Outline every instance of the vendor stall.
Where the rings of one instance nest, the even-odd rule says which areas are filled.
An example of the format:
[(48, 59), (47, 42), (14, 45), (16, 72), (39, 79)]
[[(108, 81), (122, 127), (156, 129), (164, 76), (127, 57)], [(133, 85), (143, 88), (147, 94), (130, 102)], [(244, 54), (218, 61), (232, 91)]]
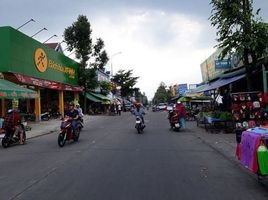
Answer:
[(237, 149), (236, 154), (242, 165), (248, 169), (253, 173), (258, 175), (258, 179), (263, 177), (268, 176), (268, 149), (267, 151), (268, 145), (268, 128), (257, 127), (255, 128), (248, 129), (242, 133), (241, 142), (237, 144)]

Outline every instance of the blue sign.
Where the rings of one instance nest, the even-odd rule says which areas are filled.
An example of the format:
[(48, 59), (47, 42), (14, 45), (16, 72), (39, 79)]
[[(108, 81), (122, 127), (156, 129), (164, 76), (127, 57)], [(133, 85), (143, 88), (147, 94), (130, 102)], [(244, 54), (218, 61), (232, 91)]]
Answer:
[(178, 84), (177, 87), (177, 94), (181, 95), (185, 94), (185, 93), (188, 89), (188, 88), (187, 84)]
[(231, 68), (231, 64), (229, 60), (225, 59), (221, 60), (215, 60), (215, 69), (224, 69)]

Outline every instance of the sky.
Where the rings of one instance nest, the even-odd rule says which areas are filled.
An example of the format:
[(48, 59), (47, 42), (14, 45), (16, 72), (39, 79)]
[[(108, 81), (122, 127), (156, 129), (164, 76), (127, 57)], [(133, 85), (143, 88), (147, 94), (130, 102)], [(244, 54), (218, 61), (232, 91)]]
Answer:
[[(71, 25), (77, 20), (78, 15), (86, 15), (91, 25), (93, 41), (101, 37), (104, 41), (106, 50), (110, 59), (106, 67), (106, 71), (111, 71), (111, 67), (114, 75), (119, 69), (128, 70), (133, 70), (133, 76), (139, 76), (137, 86), (151, 100), (162, 81), (167, 86), (178, 84), (196, 84), (202, 82), (200, 64), (215, 51), (214, 46), (217, 44), (216, 39), (216, 29), (212, 27), (208, 19), (211, 14), (211, 9), (210, 0), (79, 0), (75, 1), (71, 0), (48, 0), (44, 1), (32, 0), (0, 0), (0, 26), (10, 26), (17, 28), (32, 18), (36, 22), (30, 22), (19, 30), (25, 34), (31, 36), (42, 28), (46, 27), (48, 31), (43, 31), (34, 37), (38, 41), (43, 42), (55, 34), (59, 37), (50, 38), (49, 42), (62, 42), (64, 29)], [(261, 8), (260, 16), (268, 23), (268, 0), (254, 0), (254, 9)], [(64, 51), (65, 55), (73, 57), (70, 52)], [(62, 43), (64, 50), (67, 44)]]

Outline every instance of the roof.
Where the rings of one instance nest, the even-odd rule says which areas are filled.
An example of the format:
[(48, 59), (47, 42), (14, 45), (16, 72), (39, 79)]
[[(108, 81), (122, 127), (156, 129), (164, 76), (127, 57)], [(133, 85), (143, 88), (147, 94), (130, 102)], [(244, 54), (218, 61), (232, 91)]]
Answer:
[(241, 75), (229, 78), (221, 79), (218, 80), (209, 84), (202, 85), (199, 87), (195, 89), (197, 90), (193, 91), (197, 93), (199, 92), (203, 92), (213, 90), (219, 88), (223, 86), (239, 80), (245, 77), (245, 74), (243, 74)]
[(46, 45), (50, 48), (55, 50), (59, 43), (45, 43), (45, 45)]
[(86, 93), (86, 98), (96, 103), (98, 103), (102, 102), (102, 101), (95, 97), (91, 94), (90, 93)]
[(14, 99), (15, 98), (35, 98), (37, 97), (37, 93), (34, 91), (23, 87), (12, 82), (2, 79), (0, 79), (0, 98)]

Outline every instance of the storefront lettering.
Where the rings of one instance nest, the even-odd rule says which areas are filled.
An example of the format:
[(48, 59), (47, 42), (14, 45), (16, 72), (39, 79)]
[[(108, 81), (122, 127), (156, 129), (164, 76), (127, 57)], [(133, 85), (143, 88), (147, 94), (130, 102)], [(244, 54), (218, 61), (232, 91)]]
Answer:
[(72, 68), (65, 66), (62, 65), (54, 62), (55, 61), (49, 60), (49, 62), (48, 67), (58, 71), (62, 72), (66, 74), (68, 74), (69, 77), (74, 79), (75, 77), (75, 70)]
[(75, 69), (63, 65), (55, 62), (55, 61), (48, 59), (48, 58), (45, 52), (42, 48), (37, 48), (34, 55), (34, 62), (36, 67), (39, 72), (43, 73), (48, 69), (46, 68), (50, 68), (57, 71), (67, 74), (70, 77), (68, 78), (74, 79), (75, 77)]

